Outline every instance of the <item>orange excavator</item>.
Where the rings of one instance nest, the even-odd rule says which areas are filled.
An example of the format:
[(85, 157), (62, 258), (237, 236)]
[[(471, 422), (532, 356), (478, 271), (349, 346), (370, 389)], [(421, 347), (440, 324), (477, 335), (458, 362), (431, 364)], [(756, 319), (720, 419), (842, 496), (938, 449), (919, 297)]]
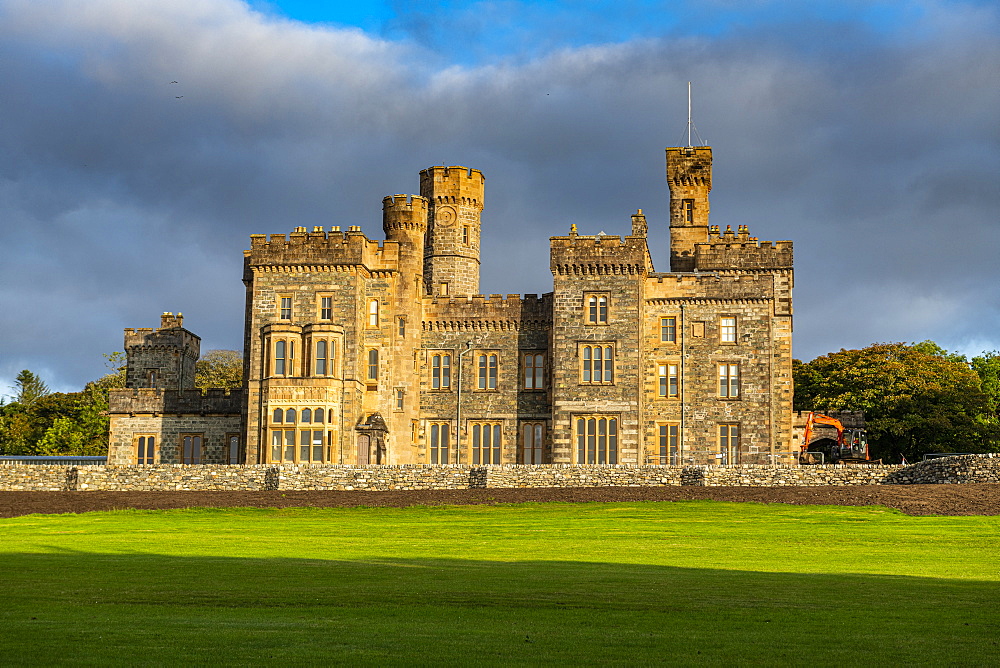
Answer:
[(866, 432), (862, 429), (846, 429), (841, 422), (835, 418), (810, 411), (806, 421), (800, 458), (800, 463), (806, 464), (813, 463), (822, 463), (809, 453), (809, 447), (815, 425), (828, 425), (834, 427), (837, 431), (837, 437), (836, 442), (825, 448), (819, 450), (830, 463), (871, 463), (869, 453)]

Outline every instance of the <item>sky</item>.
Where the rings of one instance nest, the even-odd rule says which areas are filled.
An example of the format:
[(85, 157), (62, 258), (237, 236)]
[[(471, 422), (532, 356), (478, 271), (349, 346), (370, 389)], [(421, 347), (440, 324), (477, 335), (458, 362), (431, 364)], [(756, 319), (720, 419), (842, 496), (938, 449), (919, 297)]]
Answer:
[(124, 327), (157, 327), (162, 311), (184, 312), (186, 327), (202, 337), (202, 350), (241, 348), (243, 319), (242, 255), (251, 234), (286, 233), (298, 226), (360, 225), (370, 238), (381, 239), (381, 197), (418, 191), (418, 171), (439, 164), (479, 168), (486, 175), (481, 292), (543, 293), (551, 290), (547, 239), (577, 225), (581, 234), (626, 234), (635, 209), (646, 211), (655, 269), (669, 269), (664, 148), (686, 143), (687, 81), (692, 81), (695, 142), (713, 146), (712, 225), (749, 225), (753, 237), (795, 241), (795, 356), (802, 359), (879, 342), (927, 340), (970, 355), (1000, 348), (1000, 9), (996, 1), (724, 0), (505, 0), (473, 2), (246, 0), (0, 0), (0, 395), (12, 395), (16, 373), (29, 368), (57, 391), (74, 391), (106, 372), (104, 354), (121, 349)]

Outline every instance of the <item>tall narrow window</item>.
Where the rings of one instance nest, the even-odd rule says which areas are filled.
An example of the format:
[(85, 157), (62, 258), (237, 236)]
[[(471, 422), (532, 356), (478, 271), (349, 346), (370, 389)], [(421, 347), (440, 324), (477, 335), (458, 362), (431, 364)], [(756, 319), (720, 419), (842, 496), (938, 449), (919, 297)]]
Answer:
[(148, 369), (147, 372), (147, 387), (152, 388), (156, 388), (158, 380), (158, 369)]
[(156, 446), (156, 435), (142, 435), (137, 437), (136, 442), (136, 465), (151, 465), (155, 464)]
[(438, 288), (438, 295), (445, 296), (449, 295), (449, 282), (440, 282)]
[(287, 366), (287, 342), (283, 340), (279, 340), (274, 342), (274, 375), (278, 376), (282, 376), (286, 375)]
[(378, 300), (370, 300), (368, 307), (368, 328), (379, 328), (379, 304)]
[(718, 365), (719, 379), (719, 398), (725, 398), (734, 399), (739, 397), (739, 379), (740, 373), (739, 364), (729, 363), (723, 363)]
[(400, 411), (404, 410), (404, 404), (405, 392), (403, 388), (396, 388), (395, 393), (395, 410)]
[(676, 465), (680, 463), (679, 454), (679, 424), (661, 424), (659, 427), (659, 463), (662, 465)]
[(501, 425), (497, 423), (472, 423), (472, 465), (501, 464)]
[(200, 464), (202, 455), (203, 434), (181, 434), (180, 452), (182, 464)]
[(544, 434), (544, 423), (538, 422), (527, 422), (521, 424), (521, 447), (519, 459), (519, 463), (526, 464), (541, 464), (543, 456)]
[(272, 423), (279, 424), (283, 422), (284, 412), (282, 408), (276, 408), (273, 412), (272, 419)]
[(237, 465), (243, 463), (243, 454), (240, 435), (232, 433), (226, 436), (227, 445), (225, 455), (225, 462), (230, 465)]
[(525, 389), (544, 389), (544, 354), (538, 353), (523, 353), (523, 380), (522, 387)]
[(719, 424), (719, 460), (722, 465), (734, 465), (739, 463), (739, 424)]
[(379, 374), (379, 351), (376, 349), (372, 349), (368, 351), (368, 365), (367, 376), (368, 380), (373, 381), (378, 380)]
[(326, 376), (328, 372), (328, 342), (324, 340), (316, 341), (315, 347), (316, 349), (314, 367), (315, 376)]
[(612, 417), (594, 416), (592, 417), (581, 417), (576, 420), (577, 452), (577, 463), (586, 464), (617, 464), (618, 444), (618, 431), (617, 418)]
[(431, 358), (431, 388), (435, 390), (445, 390), (450, 389), (450, 377), (451, 354), (434, 354)]
[(290, 320), (292, 316), (292, 296), (280, 296), (279, 315), (279, 319), (284, 320)]
[(328, 296), (322, 296), (320, 299), (320, 311), (319, 316), (321, 320), (332, 320), (332, 297)]
[(470, 226), (463, 226), (462, 235), (462, 243), (466, 245), (470, 244)]
[(587, 321), (591, 324), (607, 324), (608, 320), (608, 297), (605, 295), (590, 295), (587, 299)]
[(661, 397), (673, 398), (678, 396), (679, 392), (678, 369), (678, 364), (665, 363), (658, 365), (658, 375), (659, 379), (658, 394)]
[(676, 334), (677, 318), (672, 316), (673, 317), (664, 317), (660, 318), (660, 334), (662, 342), (676, 342)]
[(400, 338), (405, 337), (406, 327), (406, 319), (403, 317), (397, 317), (397, 333)]
[(684, 199), (682, 202), (682, 214), (684, 222), (693, 223), (694, 221), (694, 199)]
[(497, 354), (484, 354), (479, 356), (478, 361), (478, 389), (483, 390), (497, 390), (498, 358)]
[(584, 345), (581, 349), (581, 382), (587, 384), (613, 384), (614, 351), (613, 346), (607, 345)]
[(440, 423), (436, 422), (429, 425), (430, 439), (429, 438), (430, 464), (450, 464), (449, 451), (450, 424), (446, 423)]
[(736, 343), (737, 337), (736, 317), (722, 317), (720, 320), (720, 341), (723, 343)]

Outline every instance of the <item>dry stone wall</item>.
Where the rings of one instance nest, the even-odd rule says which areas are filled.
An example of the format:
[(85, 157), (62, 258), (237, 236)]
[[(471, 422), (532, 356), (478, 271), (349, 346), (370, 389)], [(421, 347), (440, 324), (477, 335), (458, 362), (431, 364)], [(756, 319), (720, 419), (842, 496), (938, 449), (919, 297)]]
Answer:
[(614, 486), (818, 486), (845, 485), (1000, 483), (1000, 454), (949, 456), (912, 465), (837, 465), (790, 467), (773, 467), (761, 465), (723, 466), (678, 466), (632, 465), (604, 466), (550, 465), (533, 466), (517, 465), (486, 466), (448, 465), (301, 466), (235, 465), (80, 466), (0, 464), (0, 491), (145, 491), (210, 490), (247, 491), (284, 490), (420, 490), (483, 488), (568, 488)]

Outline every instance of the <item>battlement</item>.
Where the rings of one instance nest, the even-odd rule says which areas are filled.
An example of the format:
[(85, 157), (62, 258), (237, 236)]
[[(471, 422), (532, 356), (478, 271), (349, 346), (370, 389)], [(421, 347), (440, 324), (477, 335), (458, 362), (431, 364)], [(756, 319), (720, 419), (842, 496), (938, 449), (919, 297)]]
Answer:
[(397, 233), (410, 230), (422, 235), (426, 230), (427, 226), (429, 204), (427, 198), (416, 195), (397, 194), (383, 198), (383, 229), (387, 239), (399, 240)]
[(617, 235), (579, 235), (573, 232), (568, 236), (550, 238), (550, 268), (554, 274), (618, 274), (637, 275), (646, 273), (650, 269), (647, 243), (645, 237), (637, 236), (622, 237)]
[(345, 232), (334, 226), (328, 233), (320, 227), (314, 227), (312, 232), (307, 232), (305, 227), (300, 227), (290, 234), (250, 235), (251, 248), (243, 252), (249, 267), (293, 265), (362, 265), (372, 269), (395, 269), (398, 262), (398, 243), (392, 240), (381, 243), (368, 239), (359, 226), (350, 226)]
[(476, 208), (482, 209), (484, 200), (484, 190), (485, 178), (481, 170), (457, 166), (435, 166), (420, 171), (420, 194), (437, 203), (459, 204)]
[(691, 303), (734, 302), (745, 303), (772, 302), (775, 296), (774, 280), (772, 276), (764, 273), (738, 274), (722, 274), (711, 272), (699, 272), (695, 273), (650, 273), (644, 285), (644, 297), (648, 303), (654, 304), (673, 303)]
[(522, 296), (518, 294), (462, 295), (425, 297), (423, 310), (424, 316), (423, 331), (465, 330), (472, 329), (532, 329), (548, 327), (551, 323), (552, 293), (542, 295), (528, 294)]
[(140, 347), (148, 349), (176, 349), (183, 350), (190, 356), (198, 357), (200, 347), (200, 337), (178, 326), (178, 327), (154, 329), (150, 328), (125, 328), (124, 333), (124, 344), (126, 351)]
[(675, 147), (666, 149), (667, 163), (667, 183), (671, 190), (694, 187), (705, 188), (711, 191), (711, 180), (712, 152), (710, 147), (705, 146), (701, 147)]
[(203, 393), (196, 389), (167, 390), (158, 388), (109, 389), (109, 404), (108, 413), (113, 414), (132, 414), (141, 413), (164, 414), (218, 414), (239, 415), (244, 399), (244, 390), (227, 390), (220, 388), (212, 388)]
[(763, 242), (751, 236), (747, 225), (740, 225), (735, 233), (728, 225), (725, 231), (720, 232), (719, 226), (709, 226), (709, 241), (695, 245), (694, 262), (696, 268), (701, 271), (720, 271), (736, 269), (778, 269), (791, 268), (793, 259), (793, 245), (791, 241)]

